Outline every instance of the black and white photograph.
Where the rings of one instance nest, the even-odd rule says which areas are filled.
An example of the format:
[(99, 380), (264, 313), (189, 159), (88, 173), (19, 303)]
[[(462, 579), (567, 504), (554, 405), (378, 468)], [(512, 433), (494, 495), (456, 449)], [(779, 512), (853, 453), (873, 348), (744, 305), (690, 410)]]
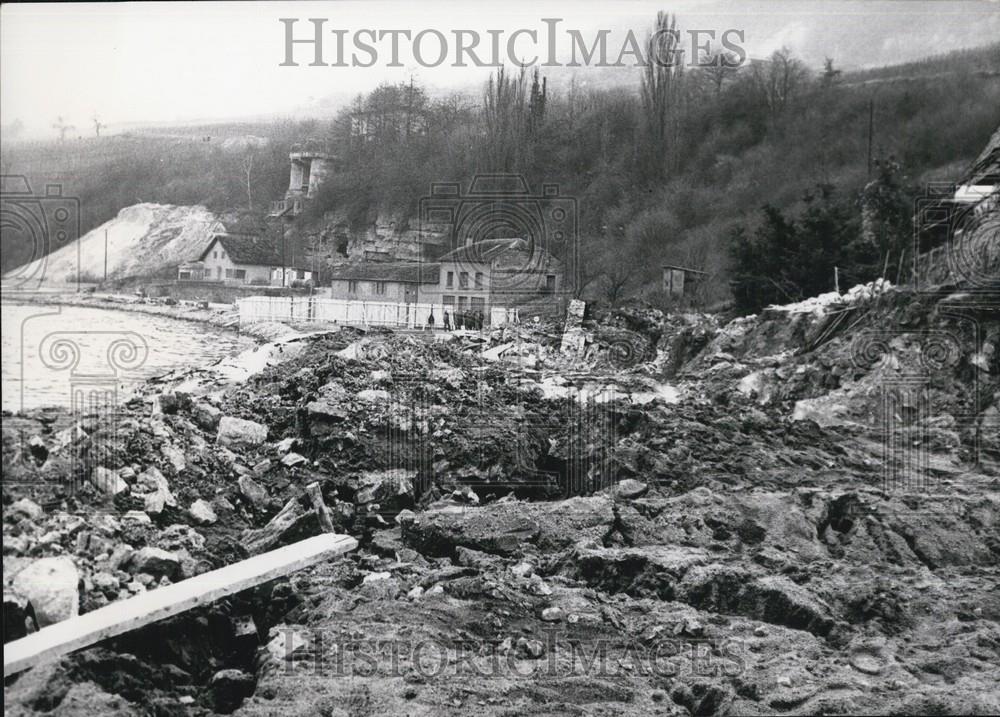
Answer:
[(5, 3), (0, 7), (0, 299), (2, 311), (2, 504), (4, 717), (613, 717), (769, 715), (1000, 715), (1000, 0), (427, 0), (236, 1)]

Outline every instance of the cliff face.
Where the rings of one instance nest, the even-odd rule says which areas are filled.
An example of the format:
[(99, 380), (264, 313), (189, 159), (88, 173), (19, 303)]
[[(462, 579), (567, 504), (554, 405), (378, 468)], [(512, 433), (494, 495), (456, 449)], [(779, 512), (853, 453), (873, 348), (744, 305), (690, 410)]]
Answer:
[(84, 282), (103, 280), (106, 261), (108, 279), (120, 279), (157, 275), (169, 271), (179, 263), (195, 259), (208, 244), (213, 233), (223, 231), (224, 227), (217, 216), (202, 206), (183, 206), (143, 203), (123, 208), (115, 218), (92, 230), (77, 240), (5, 275), (4, 279), (15, 280), (21, 278), (33, 285), (74, 283), (78, 277)]

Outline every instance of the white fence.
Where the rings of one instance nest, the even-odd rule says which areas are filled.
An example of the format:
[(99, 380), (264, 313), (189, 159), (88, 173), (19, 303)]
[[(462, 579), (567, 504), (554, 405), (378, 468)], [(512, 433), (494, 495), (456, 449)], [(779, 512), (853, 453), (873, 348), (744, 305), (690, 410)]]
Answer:
[[(237, 300), (240, 325), (269, 321), (298, 323), (311, 322), (346, 324), (351, 325), (420, 328), (427, 325), (428, 317), (433, 313), (436, 327), (442, 327), (444, 307), (435, 304), (353, 301), (314, 297), (255, 296)], [(489, 314), (492, 326), (517, 321), (517, 310), (494, 307)]]

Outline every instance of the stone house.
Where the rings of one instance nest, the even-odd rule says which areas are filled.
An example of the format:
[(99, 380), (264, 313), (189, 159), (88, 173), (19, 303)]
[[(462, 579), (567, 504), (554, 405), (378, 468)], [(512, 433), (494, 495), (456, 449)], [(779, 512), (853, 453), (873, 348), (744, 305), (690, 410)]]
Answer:
[(512, 308), (530, 306), (532, 311), (538, 313), (555, 312), (561, 309), (560, 298), (567, 290), (563, 263), (549, 252), (521, 238), (505, 238), (484, 240), (454, 249), (439, 259), (440, 267), (438, 290), (443, 309), (450, 312), (481, 311), (488, 317), (493, 306)]
[(438, 290), (440, 265), (435, 263), (409, 262), (368, 262), (366, 263), (346, 264), (330, 269), (331, 282), (329, 297), (336, 299), (401, 303), (438, 303), (439, 297)]

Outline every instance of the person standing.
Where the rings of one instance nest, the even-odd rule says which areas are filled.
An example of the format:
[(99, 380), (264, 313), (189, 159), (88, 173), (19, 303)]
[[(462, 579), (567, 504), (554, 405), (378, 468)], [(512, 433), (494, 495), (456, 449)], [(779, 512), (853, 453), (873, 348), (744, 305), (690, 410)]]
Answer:
[(428, 317), (427, 322), (427, 326), (428, 330), (433, 331), (435, 322), (435, 319), (433, 311), (431, 311)]
[(443, 316), (443, 327), (445, 331), (451, 331), (450, 315), (448, 311), (444, 309)]

